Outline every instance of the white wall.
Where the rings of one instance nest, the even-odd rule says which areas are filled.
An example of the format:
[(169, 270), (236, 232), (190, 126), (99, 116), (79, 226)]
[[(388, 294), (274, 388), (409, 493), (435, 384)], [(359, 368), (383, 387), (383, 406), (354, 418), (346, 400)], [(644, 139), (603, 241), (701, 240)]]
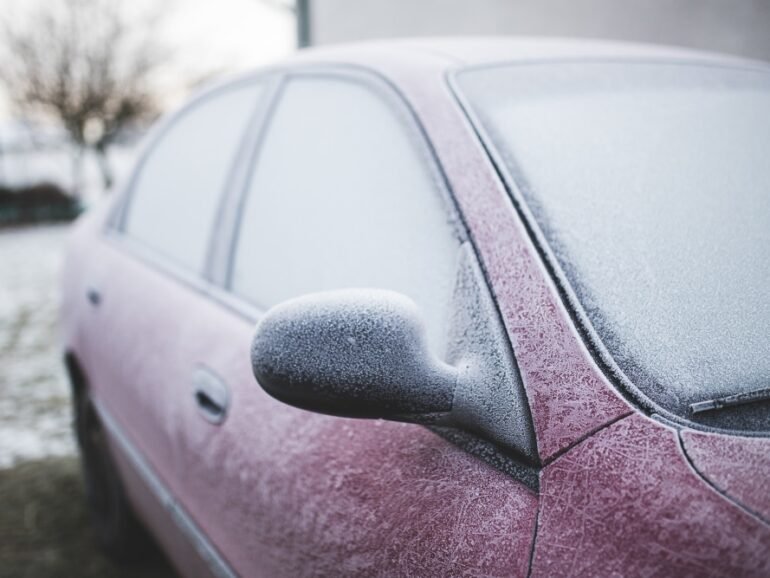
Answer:
[(770, 0), (310, 0), (311, 44), (324, 44), (390, 37), (471, 34), (518, 34), (609, 38), (687, 46), (770, 60)]

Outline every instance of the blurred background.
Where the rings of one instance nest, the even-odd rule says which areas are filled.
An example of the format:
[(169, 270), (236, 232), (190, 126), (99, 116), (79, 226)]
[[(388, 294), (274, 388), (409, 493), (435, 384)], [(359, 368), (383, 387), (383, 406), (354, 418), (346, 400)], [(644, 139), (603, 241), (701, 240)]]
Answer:
[(94, 550), (86, 515), (71, 425), (68, 390), (61, 363), (57, 332), (58, 280), (63, 246), (70, 221), (112, 193), (129, 172), (143, 134), (160, 115), (182, 103), (191, 91), (220, 77), (274, 62), (302, 47), (393, 37), (437, 35), (507, 35), (593, 37), (684, 46), (770, 61), (770, 0), (216, 0), (0, 0), (0, 576), (172, 576), (172, 571), (159, 562), (157, 569), (117, 570)]

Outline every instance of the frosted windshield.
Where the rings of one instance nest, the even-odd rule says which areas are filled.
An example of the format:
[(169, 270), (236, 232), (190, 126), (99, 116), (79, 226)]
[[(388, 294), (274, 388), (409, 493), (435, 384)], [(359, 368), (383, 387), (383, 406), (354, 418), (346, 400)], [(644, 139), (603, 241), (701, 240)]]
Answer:
[(697, 401), (770, 386), (770, 78), (763, 70), (698, 65), (637, 63), (552, 63), (471, 70), (460, 74), (458, 83), (493, 143), (600, 340), (625, 375), (653, 401), (681, 415), (689, 414), (689, 405)]

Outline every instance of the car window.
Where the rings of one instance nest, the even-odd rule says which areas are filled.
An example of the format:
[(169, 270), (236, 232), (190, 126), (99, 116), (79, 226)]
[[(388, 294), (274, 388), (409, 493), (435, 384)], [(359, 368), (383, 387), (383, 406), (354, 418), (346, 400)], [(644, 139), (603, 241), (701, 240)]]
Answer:
[(127, 211), (124, 229), (128, 235), (187, 269), (198, 272), (203, 270), (209, 240), (219, 201), (239, 146), (262, 89), (262, 84), (253, 84), (237, 88), (233, 88), (205, 97), (182, 113), (158, 140), (141, 166), (135, 179)]
[[(766, 158), (770, 142), (770, 75), (766, 70), (677, 63), (580, 63), (504, 66), (461, 73), (460, 86), (500, 154), (597, 334), (625, 375), (656, 403), (687, 418), (695, 415), (691, 404), (765, 388), (770, 384), (770, 258), (770, 164)], [(744, 412), (734, 418), (706, 413), (694, 417), (736, 429), (752, 427), (767, 429), (767, 417), (753, 423)]]
[(447, 308), (453, 287), (459, 243), (451, 220), (442, 180), (422, 136), (402, 103), (353, 80), (307, 76), (288, 80), (270, 124), (248, 188), (230, 282), (234, 292), (264, 308), (303, 294), (341, 288), (385, 288), (406, 294), (418, 304), (426, 321), (431, 345), (440, 353), (443, 343)]

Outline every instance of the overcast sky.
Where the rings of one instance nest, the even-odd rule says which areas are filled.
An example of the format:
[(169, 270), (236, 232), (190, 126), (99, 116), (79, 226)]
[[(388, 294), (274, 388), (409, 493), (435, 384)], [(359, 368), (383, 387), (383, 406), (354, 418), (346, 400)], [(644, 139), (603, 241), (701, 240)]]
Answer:
[[(201, 77), (211, 71), (236, 72), (275, 61), (291, 53), (296, 44), (295, 23), (292, 15), (263, 0), (160, 0), (169, 4), (169, 12), (160, 32), (175, 55), (173, 74), (179, 74), (179, 86), (183, 85), (182, 79)], [(34, 0), (0, 0), (0, 19), (5, 15), (19, 15), (39, 4)], [(11, 112), (6, 96), (0, 86), (0, 120), (6, 120)], [(121, 0), (134, 9), (141, 9), (142, 5), (151, 6), (159, 0)], [(169, 95), (170, 104), (175, 106), (178, 95)], [(38, 0), (42, 2), (51, 2), (59, 0)]]

